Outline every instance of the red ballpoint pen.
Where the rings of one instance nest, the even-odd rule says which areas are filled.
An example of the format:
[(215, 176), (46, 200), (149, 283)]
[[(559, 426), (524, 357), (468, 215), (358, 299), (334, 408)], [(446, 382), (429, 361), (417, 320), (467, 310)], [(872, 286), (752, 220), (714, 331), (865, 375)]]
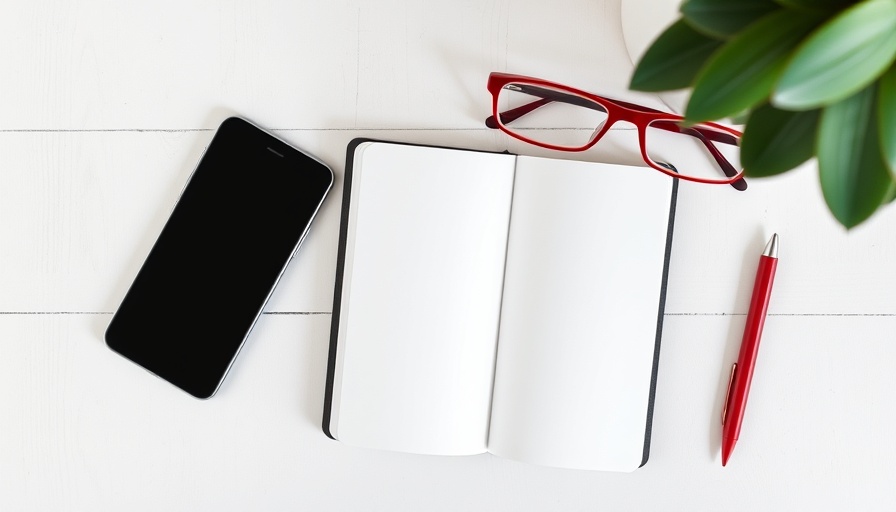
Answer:
[(737, 361), (732, 367), (725, 404), (722, 414), (722, 465), (725, 466), (739, 437), (759, 347), (760, 340), (766, 316), (777, 263), (778, 235), (774, 233), (760, 258), (740, 351)]

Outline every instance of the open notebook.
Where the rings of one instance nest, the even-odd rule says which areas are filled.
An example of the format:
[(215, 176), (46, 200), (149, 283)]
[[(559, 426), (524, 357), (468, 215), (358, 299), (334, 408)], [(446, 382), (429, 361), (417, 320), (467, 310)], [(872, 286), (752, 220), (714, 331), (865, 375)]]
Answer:
[(647, 461), (677, 181), (650, 169), (374, 141), (356, 140), (349, 146), (323, 426), (328, 436), (350, 445), (425, 454), (466, 455), (486, 452), (524, 462), (569, 468), (632, 471)]

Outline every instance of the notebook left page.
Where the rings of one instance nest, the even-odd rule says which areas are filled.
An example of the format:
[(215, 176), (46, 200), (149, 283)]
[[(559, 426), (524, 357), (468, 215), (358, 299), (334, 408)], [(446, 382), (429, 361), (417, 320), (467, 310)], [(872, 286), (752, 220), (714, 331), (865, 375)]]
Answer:
[(514, 156), (368, 141), (356, 147), (353, 159), (344, 264), (329, 429), (334, 438), (351, 445), (426, 454), (465, 455), (485, 452), (514, 170)]

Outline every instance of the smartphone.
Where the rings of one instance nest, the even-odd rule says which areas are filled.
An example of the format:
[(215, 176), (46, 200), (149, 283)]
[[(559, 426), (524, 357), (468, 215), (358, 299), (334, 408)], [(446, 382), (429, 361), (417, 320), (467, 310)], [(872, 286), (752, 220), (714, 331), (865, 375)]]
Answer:
[(199, 399), (214, 396), (286, 267), (299, 248), (335, 179), (328, 166), (242, 118), (230, 117), (221, 124), (186, 185), (171, 214), (105, 332), (105, 342), (114, 351)]

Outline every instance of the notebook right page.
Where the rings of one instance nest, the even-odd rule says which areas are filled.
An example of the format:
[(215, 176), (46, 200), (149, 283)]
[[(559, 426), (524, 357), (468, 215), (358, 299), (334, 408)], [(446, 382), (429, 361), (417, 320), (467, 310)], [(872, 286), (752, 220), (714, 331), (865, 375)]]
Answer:
[(645, 460), (659, 322), (664, 295), (664, 276), (674, 194), (673, 179), (647, 168), (528, 157), (517, 158), (489, 438), (489, 451), (499, 456), (536, 464), (582, 469), (633, 471)]

